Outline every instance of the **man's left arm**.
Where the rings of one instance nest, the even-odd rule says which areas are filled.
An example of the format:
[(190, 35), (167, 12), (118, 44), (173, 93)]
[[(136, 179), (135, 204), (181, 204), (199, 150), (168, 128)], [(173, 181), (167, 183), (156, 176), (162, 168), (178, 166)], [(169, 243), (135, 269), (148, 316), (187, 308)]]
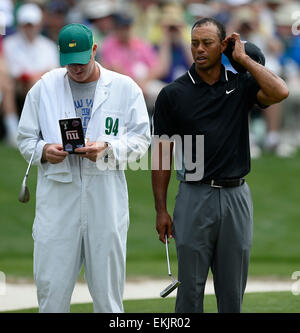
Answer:
[(125, 117), (124, 127), (120, 129), (119, 139), (110, 141), (112, 154), (118, 163), (120, 165), (127, 162), (134, 162), (142, 157), (146, 153), (151, 142), (149, 116), (143, 94), (141, 88), (131, 79), (128, 88), (128, 97), (123, 101), (127, 106), (127, 111)]
[(244, 44), (240, 41), (240, 34), (234, 33), (227, 38), (234, 39), (235, 43), (233, 54), (233, 58), (249, 72), (256, 81), (260, 87), (260, 89), (257, 94), (257, 100), (260, 104), (265, 106), (270, 105), (281, 102), (283, 100), (288, 97), (289, 93), (286, 83), (281, 78), (265, 67), (251, 59), (245, 52)]

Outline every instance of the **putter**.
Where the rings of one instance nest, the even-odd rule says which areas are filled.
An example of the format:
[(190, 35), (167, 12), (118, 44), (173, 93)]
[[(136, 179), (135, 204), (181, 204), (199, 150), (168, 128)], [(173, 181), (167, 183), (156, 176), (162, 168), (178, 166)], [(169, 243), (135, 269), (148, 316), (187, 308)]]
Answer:
[(39, 140), (38, 139), (35, 145), (34, 150), (32, 154), (26, 171), (18, 197), (19, 201), (23, 203), (27, 203), (29, 201), (30, 197), (30, 193), (26, 183), (31, 165), (33, 160), (34, 155), (36, 150), (37, 144)]
[(167, 262), (168, 266), (168, 274), (171, 278), (172, 281), (171, 284), (166, 287), (160, 294), (160, 296), (164, 298), (165, 297), (167, 296), (180, 285), (180, 282), (174, 278), (172, 274), (171, 273), (169, 256), (168, 245), (168, 239), (167, 235), (165, 235), (166, 245)]

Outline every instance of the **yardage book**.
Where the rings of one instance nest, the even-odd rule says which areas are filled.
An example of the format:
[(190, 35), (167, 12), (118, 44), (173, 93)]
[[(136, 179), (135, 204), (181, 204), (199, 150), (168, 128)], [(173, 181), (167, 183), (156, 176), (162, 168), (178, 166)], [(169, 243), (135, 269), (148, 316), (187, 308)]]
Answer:
[(82, 125), (81, 118), (67, 118), (65, 119), (60, 119), (59, 122), (62, 137), (63, 149), (69, 153), (70, 154), (77, 154), (73, 151), (77, 148), (80, 148), (85, 146), (85, 142)]

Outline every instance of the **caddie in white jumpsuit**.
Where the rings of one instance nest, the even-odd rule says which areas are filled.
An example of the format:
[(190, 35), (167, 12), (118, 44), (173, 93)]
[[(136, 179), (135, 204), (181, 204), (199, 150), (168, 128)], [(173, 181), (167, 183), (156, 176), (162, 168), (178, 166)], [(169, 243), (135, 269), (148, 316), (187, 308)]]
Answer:
[[(82, 265), (85, 267), (85, 276), (94, 305), (94, 312), (123, 312), (122, 300), (125, 281), (126, 243), (129, 220), (127, 184), (122, 166), (126, 161), (141, 157), (147, 150), (150, 143), (150, 136), (148, 115), (141, 89), (129, 77), (104, 69), (94, 60), (97, 46), (94, 42), (91, 31), (85, 26), (80, 24), (69, 24), (62, 29), (59, 36), (60, 64), (67, 67), (53, 70), (45, 74), (32, 88), (27, 95), (19, 125), (17, 138), (20, 151), (26, 160), (30, 159), (37, 141), (33, 164), (38, 165), (38, 178), (36, 196), (36, 213), (33, 227), (34, 249), (34, 277), (37, 288), (39, 307), (40, 312), (69, 312), (72, 292)], [(69, 154), (63, 150), (59, 123), (59, 119), (81, 117), (87, 146), (78, 149), (82, 154)]]

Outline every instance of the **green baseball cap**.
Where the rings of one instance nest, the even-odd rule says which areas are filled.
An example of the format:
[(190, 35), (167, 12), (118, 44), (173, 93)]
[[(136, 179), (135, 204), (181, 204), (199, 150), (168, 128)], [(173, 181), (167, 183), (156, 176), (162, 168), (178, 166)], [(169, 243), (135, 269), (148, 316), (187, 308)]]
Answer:
[(62, 28), (59, 34), (59, 38), (58, 42), (60, 55), (60, 65), (63, 66), (70, 64), (86, 64), (90, 61), (94, 42), (92, 31), (86, 26), (82, 24), (68, 24)]

